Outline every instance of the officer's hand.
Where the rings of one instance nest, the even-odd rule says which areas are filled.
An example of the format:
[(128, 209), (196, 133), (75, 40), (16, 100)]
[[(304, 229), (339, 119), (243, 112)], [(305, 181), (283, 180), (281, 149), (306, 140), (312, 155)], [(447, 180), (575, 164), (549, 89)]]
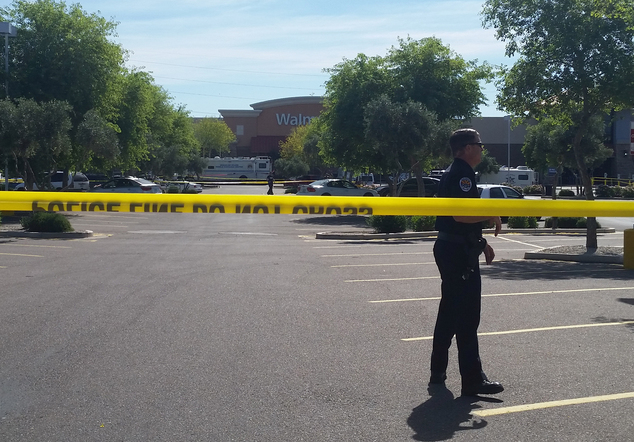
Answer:
[(501, 220), (502, 219), (498, 216), (496, 217), (491, 218), (491, 220), (495, 225), (494, 237), (495, 236), (497, 236), (501, 230), (502, 225)]
[(492, 263), (494, 259), (495, 255), (493, 248), (488, 244), (485, 247), (483, 252), (484, 252), (486, 263), (488, 265)]

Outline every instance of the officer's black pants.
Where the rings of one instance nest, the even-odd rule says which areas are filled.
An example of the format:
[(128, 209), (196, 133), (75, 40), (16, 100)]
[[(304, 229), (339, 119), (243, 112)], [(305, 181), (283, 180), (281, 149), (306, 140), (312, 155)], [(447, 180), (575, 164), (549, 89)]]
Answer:
[(448, 363), (448, 352), (453, 336), (456, 335), (459, 359), (459, 367), (463, 386), (479, 383), (485, 376), (483, 372), (479, 355), (477, 332), (480, 320), (481, 306), (481, 279), (479, 267), (477, 264), (467, 279), (462, 279), (467, 267), (467, 255), (465, 245), (442, 240), (437, 240), (434, 246), (434, 257), (441, 275), (441, 298), (433, 340), (433, 347), (431, 361), (431, 371), (435, 373), (442, 373), (446, 371)]

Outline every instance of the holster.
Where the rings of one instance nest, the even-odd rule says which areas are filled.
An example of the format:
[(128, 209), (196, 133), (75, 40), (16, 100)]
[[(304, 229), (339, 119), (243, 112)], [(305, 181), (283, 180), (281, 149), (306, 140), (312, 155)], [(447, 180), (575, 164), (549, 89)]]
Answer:
[(462, 277), (463, 280), (468, 280), (471, 274), (478, 265), (479, 257), (487, 245), (487, 241), (483, 237), (479, 237), (475, 235), (469, 235), (465, 244), (467, 259), (467, 267)]

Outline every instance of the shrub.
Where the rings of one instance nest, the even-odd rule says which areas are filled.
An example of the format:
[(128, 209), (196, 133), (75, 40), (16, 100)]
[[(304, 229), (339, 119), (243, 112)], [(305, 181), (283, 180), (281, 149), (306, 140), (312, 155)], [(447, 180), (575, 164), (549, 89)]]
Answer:
[(416, 232), (426, 231), (430, 231), (435, 229), (436, 216), (411, 216), (409, 220), (410, 225), (412, 230)]
[(374, 229), (376, 233), (391, 233), (404, 232), (406, 229), (408, 220), (407, 216), (401, 215), (396, 216), (388, 215), (373, 215), (367, 218), (367, 224)]
[(531, 186), (527, 186), (522, 189), (523, 194), (528, 195), (542, 195), (543, 193), (543, 186), (541, 185), (529, 185)]
[(595, 196), (597, 197), (604, 198), (608, 198), (613, 197), (613, 193), (612, 188), (606, 185), (599, 185), (595, 190)]
[(191, 188), (188, 188), (184, 190), (181, 192), (184, 194), (198, 194), (198, 193), (195, 189)]
[[(587, 219), (584, 217), (557, 217), (557, 224), (558, 228), (587, 228)], [(552, 217), (545, 220), (545, 227), (548, 228), (552, 227), (553, 221)], [(600, 223), (597, 220), (597, 228), (601, 227)]]
[(180, 193), (180, 190), (178, 186), (171, 185), (166, 189), (165, 193), (171, 194)]
[(512, 216), (508, 218), (507, 224), (509, 228), (537, 228), (538, 224), (537, 222), (537, 218), (533, 217)]
[(285, 194), (296, 194), (298, 190), (298, 187), (296, 186), (289, 186), (285, 188)]
[(628, 186), (623, 188), (622, 190), (622, 194), (623, 198), (634, 199), (634, 186), (632, 185), (628, 185)]
[(562, 197), (574, 197), (575, 195), (574, 191), (573, 191), (569, 189), (563, 189), (559, 191), (558, 195)]
[(615, 186), (611, 188), (612, 192), (612, 196), (617, 197), (621, 197), (623, 193), (623, 188), (620, 186)]
[(33, 213), (32, 215), (21, 219), (21, 225), (27, 230), (33, 232), (68, 232), (74, 230), (70, 223), (64, 215), (58, 213), (38, 211)]

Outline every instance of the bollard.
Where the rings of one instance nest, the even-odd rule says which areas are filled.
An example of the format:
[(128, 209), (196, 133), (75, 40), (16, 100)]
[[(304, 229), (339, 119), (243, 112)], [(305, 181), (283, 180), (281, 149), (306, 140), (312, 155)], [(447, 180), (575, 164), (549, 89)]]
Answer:
[(624, 268), (634, 269), (634, 228), (632, 229), (626, 229), (624, 232), (624, 247), (623, 262)]

